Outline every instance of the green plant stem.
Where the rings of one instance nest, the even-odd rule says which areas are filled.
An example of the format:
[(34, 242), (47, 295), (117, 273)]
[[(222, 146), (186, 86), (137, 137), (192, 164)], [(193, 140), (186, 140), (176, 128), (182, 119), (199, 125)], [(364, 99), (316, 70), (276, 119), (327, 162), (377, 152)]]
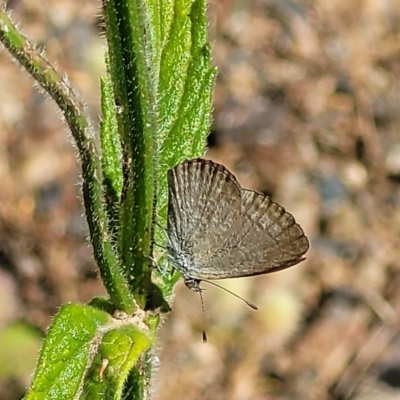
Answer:
[(131, 294), (124, 275), (121, 270), (120, 263), (112, 247), (107, 230), (107, 221), (102, 198), (102, 185), (100, 164), (89, 122), (85, 112), (85, 107), (75, 94), (66, 79), (62, 78), (43, 56), (40, 51), (18, 32), (5, 12), (0, 9), (0, 40), (15, 58), (34, 78), (54, 100), (61, 110), (70, 130), (77, 147), (82, 169), (82, 189), (85, 211), (90, 233), (90, 239), (94, 249), (94, 256), (99, 267), (104, 283), (115, 306), (129, 313), (135, 311), (135, 303)]
[(154, 170), (156, 153), (155, 138), (157, 131), (154, 70), (154, 66), (148, 63), (153, 58), (149, 55), (152, 53), (149, 24), (147, 18), (151, 13), (148, 5), (151, 1), (133, 1), (109, 0), (103, 2), (103, 9), (109, 53), (109, 72), (113, 85), (115, 102), (119, 111), (117, 115), (118, 129), (122, 144), (123, 184), (119, 213), (119, 252), (130, 280), (130, 286), (136, 300), (141, 307), (145, 306), (150, 288), (150, 270), (151, 230), (155, 175)]

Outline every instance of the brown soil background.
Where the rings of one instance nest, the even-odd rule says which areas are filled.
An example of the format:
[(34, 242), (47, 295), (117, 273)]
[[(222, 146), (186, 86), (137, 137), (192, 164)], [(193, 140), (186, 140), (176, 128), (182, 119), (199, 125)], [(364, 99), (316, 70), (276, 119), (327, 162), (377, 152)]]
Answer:
[[(202, 316), (198, 296), (178, 283), (172, 312), (165, 317), (156, 354), (160, 363), (154, 375), (154, 399), (282, 400), (293, 399), (400, 399), (400, 338), (399, 334), (400, 274), (400, 2), (368, 0), (281, 0), (218, 0), (210, 2), (210, 33), (214, 46), (214, 63), (220, 69), (214, 95), (214, 119), (207, 157), (227, 165), (245, 187), (264, 191), (294, 214), (312, 242), (306, 262), (277, 274), (223, 282), (231, 289), (260, 306), (256, 313), (233, 297), (210, 286), (205, 293), (208, 345), (201, 342)], [(70, 137), (54, 104), (32, 85), (32, 79), (11, 60), (8, 53), (2, 48), (0, 62), (0, 335), (17, 322), (33, 328), (42, 336), (61, 303), (86, 301), (104, 292), (91, 256), (79, 195), (79, 173)], [(69, 76), (87, 103), (96, 126), (99, 119), (99, 76), (104, 73), (103, 45), (99, 35), (98, 1), (18, 0), (8, 2), (8, 7), (29, 39), (45, 48), (49, 59)], [(0, 350), (0, 364), (19, 365), (0, 377), (0, 399), (20, 399), (34, 369), (36, 350), (26, 349), (21, 341), (18, 354)]]

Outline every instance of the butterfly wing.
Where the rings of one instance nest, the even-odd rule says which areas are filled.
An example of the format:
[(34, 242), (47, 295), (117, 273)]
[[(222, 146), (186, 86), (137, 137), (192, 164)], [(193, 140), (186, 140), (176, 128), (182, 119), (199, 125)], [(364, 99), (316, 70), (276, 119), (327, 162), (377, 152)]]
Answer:
[[(231, 237), (233, 227), (241, 214), (241, 189), (235, 177), (222, 165), (203, 159), (188, 160), (168, 171), (169, 198), (168, 207), (168, 227), (169, 247), (172, 248), (173, 258), (178, 260), (176, 267), (185, 275), (189, 276), (201, 266), (202, 259), (208, 259), (220, 245), (226, 242)], [(198, 262), (192, 263), (197, 258)]]
[(294, 217), (282, 207), (263, 194), (254, 191), (241, 189), (241, 215), (232, 230), (232, 235), (227, 242), (213, 253), (206, 261), (202, 260), (201, 267), (193, 278), (198, 279), (216, 279), (249, 276), (267, 273), (287, 268), (304, 260), (303, 256), (309, 248), (309, 243), (302, 229), (295, 221)]

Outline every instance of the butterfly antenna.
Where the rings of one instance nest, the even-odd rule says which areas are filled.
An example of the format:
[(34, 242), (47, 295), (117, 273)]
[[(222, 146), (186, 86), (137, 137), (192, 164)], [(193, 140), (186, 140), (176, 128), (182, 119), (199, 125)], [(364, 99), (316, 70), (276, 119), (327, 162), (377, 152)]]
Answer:
[(203, 280), (203, 281), (215, 286), (229, 293), (235, 297), (241, 300), (251, 308), (255, 310), (258, 310), (258, 307), (254, 304), (250, 302), (244, 298), (240, 296), (226, 288), (218, 284), (208, 280)]
[(205, 328), (206, 328), (206, 323), (205, 308), (204, 301), (202, 293), (203, 290), (200, 287), (199, 293), (201, 301), (202, 310), (203, 318), (203, 330), (202, 335), (203, 339), (203, 343), (206, 343), (207, 341), (207, 336)]

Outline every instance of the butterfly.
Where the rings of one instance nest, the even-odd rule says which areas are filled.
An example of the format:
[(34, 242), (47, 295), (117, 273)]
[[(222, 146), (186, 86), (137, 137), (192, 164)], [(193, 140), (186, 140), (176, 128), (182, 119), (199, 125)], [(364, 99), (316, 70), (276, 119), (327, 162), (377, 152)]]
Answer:
[(302, 229), (291, 214), (267, 196), (259, 192), (242, 188), (234, 175), (222, 165), (209, 160), (197, 158), (185, 161), (168, 171), (168, 208), (167, 229), (168, 241), (167, 252), (172, 264), (181, 274), (187, 287), (196, 292), (201, 292), (200, 281), (253, 276), (278, 271), (297, 264), (304, 260), (304, 254), (309, 250), (309, 242)]

